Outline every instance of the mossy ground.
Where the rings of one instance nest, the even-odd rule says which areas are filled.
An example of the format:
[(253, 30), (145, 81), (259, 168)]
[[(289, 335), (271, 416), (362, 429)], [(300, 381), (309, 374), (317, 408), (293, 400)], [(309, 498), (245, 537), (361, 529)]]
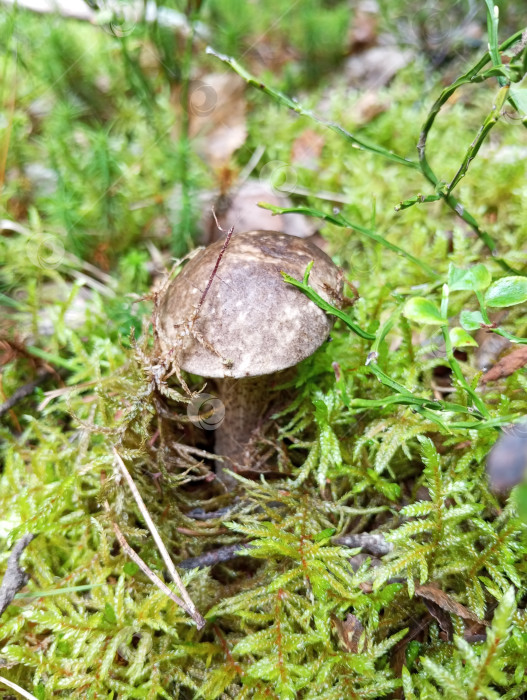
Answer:
[[(0, 18), (2, 81), (0, 85), (3, 165), (0, 301), (3, 399), (47, 369), (48, 379), (3, 417), (0, 477), (0, 574), (5, 571), (10, 547), (25, 533), (37, 534), (22, 558), (31, 581), (0, 619), (0, 674), (40, 698), (378, 698), (516, 698), (527, 692), (526, 527), (515, 498), (499, 499), (489, 491), (484, 464), (501, 425), (527, 412), (525, 368), (483, 387), (476, 349), (457, 356), (466, 382), (482, 396), (489, 418), (458, 429), (450, 412), (420, 413), (374, 375), (365, 362), (372, 345), (337, 321), (330, 343), (301, 365), (291, 385), (295, 399), (267, 422), (263, 446), (272, 474), (241, 480), (236, 500), (209, 480), (213, 460), (173, 448), (175, 443), (211, 447), (186, 420), (186, 396), (174, 376), (169, 385), (157, 382), (148, 295), (160, 269), (152, 243), (165, 259), (183, 255), (194, 245), (200, 212), (199, 193), (240, 172), (258, 146), (266, 148), (253, 176), (272, 160), (290, 164), (294, 141), (311, 128), (324, 137), (316, 168), (291, 165), (306, 196), (293, 192), (294, 203), (331, 213), (334, 205), (351, 221), (374, 231), (431, 267), (436, 276), (353, 229), (320, 222), (329, 251), (361, 296), (350, 312), (359, 326), (373, 333), (393, 318), (391, 330), (379, 347), (377, 364), (385, 375), (422, 399), (440, 398), (472, 411), (470, 393), (455, 379), (437, 328), (413, 324), (398, 312), (406, 299), (417, 294), (439, 304), (449, 265), (484, 264), (496, 280), (505, 274), (479, 238), (441, 201), (395, 211), (394, 206), (418, 193), (433, 194), (420, 172), (351, 147), (341, 136), (275, 105), (268, 96), (248, 88), (247, 138), (220, 171), (207, 164), (181, 130), (181, 99), (174, 99), (190, 68), (202, 75), (227, 68), (205, 53), (202, 41), (191, 56), (184, 40), (158, 26), (137, 24), (130, 33), (61, 19), (4, 10)], [(438, 93), (485, 50), (485, 34), (476, 47), (446, 32), (447, 59), (439, 65), (425, 44), (411, 46), (412, 58), (388, 85), (374, 91), (387, 108), (362, 126), (355, 108), (364, 90), (350, 90), (342, 67), (358, 8), (344, 3), (303, 0), (286, 12), (278, 0), (264, 4), (210, 0), (199, 15), (214, 47), (256, 70), (256, 41), (277, 61), (259, 74), (262, 81), (293, 96), (361, 138), (414, 161), (421, 127)], [(498, 255), (524, 274), (527, 245), (526, 131), (517, 113), (508, 106), (455, 193), (497, 244)], [(112, 446), (122, 455), (175, 563), (228, 544), (251, 542), (250, 555), (183, 575), (189, 594), (208, 622), (203, 631), (130, 563), (115, 541), (114, 521), (151, 569), (163, 576), (164, 564), (117, 469)], [(449, 183), (496, 97), (495, 80), (462, 88), (443, 108), (429, 137), (428, 158), (441, 179)], [(394, 549), (380, 561), (372, 556), (353, 571), (349, 561), (356, 552), (330, 539), (341, 534), (381, 531)], [(390, 31), (402, 46), (418, 7), (401, 0), (380, 4), (379, 31)], [(460, 325), (456, 314), (477, 308), (475, 296), (464, 290), (450, 294), (450, 326)], [(527, 334), (525, 303), (512, 307), (503, 322), (506, 329), (523, 339)], [(521, 28), (521, 2), (503, 8), (503, 37)], [(227, 514), (204, 521), (191, 516), (193, 509), (215, 510), (228, 506)], [(467, 11), (464, 3), (455, 3), (448, 28)], [(441, 367), (451, 392), (437, 394)], [(486, 10), (482, 2), (473, 21), (484, 28)], [(427, 604), (426, 585), (434, 586), (437, 607)], [(328, 191), (339, 195), (334, 203), (316, 196)], [(458, 603), (487, 626), (466, 618)], [(192, 390), (203, 384), (189, 377)]]

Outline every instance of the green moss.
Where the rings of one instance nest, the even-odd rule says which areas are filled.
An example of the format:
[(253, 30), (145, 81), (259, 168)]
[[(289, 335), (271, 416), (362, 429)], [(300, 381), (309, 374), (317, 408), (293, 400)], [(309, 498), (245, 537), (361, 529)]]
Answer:
[[(409, 698), (515, 698), (525, 692), (526, 624), (523, 595), (526, 583), (526, 527), (513, 497), (501, 501), (488, 489), (484, 462), (503, 425), (527, 412), (525, 368), (482, 389), (474, 350), (459, 359), (446, 353), (441, 329), (404, 317), (404, 301), (417, 295), (444, 309), (445, 325), (458, 326), (460, 312), (479, 308), (471, 290), (451, 291), (447, 306), (440, 286), (449, 279), (449, 267), (483, 262), (495, 281), (505, 274), (481, 240), (441, 201), (395, 211), (394, 206), (418, 193), (434, 194), (421, 172), (352, 148), (340, 136), (249, 91), (248, 139), (228, 165), (240, 170), (260, 144), (267, 147), (254, 176), (272, 159), (290, 163), (294, 140), (313, 127), (324, 139), (316, 171), (294, 164), (300, 190), (291, 194), (296, 203), (329, 213), (337, 205), (348, 220), (374, 232), (429, 266), (435, 275), (355, 229), (321, 221), (320, 228), (332, 254), (361, 296), (347, 311), (360, 328), (385, 337), (375, 345), (376, 363), (365, 364), (373, 345), (337, 320), (330, 341), (299, 367), (261, 445), (272, 473), (261, 479), (240, 477), (239, 500), (216, 489), (206, 476), (214, 469), (210, 442), (188, 424), (188, 397), (175, 374), (169, 379), (154, 354), (150, 318), (150, 243), (162, 251), (186, 252), (193, 232), (181, 226), (199, 215), (196, 193), (214, 185), (215, 177), (174, 127), (179, 118), (173, 95), (190, 59), (175, 36), (140, 25), (122, 40), (96, 27), (19, 12), (15, 25), (9, 12), (0, 21), (11, 51), (3, 51), (2, 113), (12, 125), (1, 217), (15, 223), (0, 237), (3, 372), (1, 391), (8, 397), (44, 368), (55, 374), (9, 412), (0, 428), (0, 573), (4, 573), (11, 546), (25, 533), (37, 534), (22, 557), (31, 580), (0, 619), (0, 674), (41, 698), (374, 698), (402, 692)], [(430, 70), (430, 55), (419, 56), (378, 93), (388, 109), (360, 128), (354, 108), (361, 94), (348, 89), (336, 66), (343, 57), (351, 14), (344, 3), (303, 2), (275, 24), (281, 5), (209, 1), (200, 17), (212, 31), (215, 47), (236, 54), (244, 64), (253, 41), (270, 31), (269, 47), (291, 51), (297, 59), (279, 73), (260, 76), (270, 87), (291, 90), (307, 108), (322, 109), (356, 136), (415, 161), (420, 128), (446, 77)], [(526, 132), (515, 120), (501, 119), (455, 192), (512, 266), (525, 273), (525, 164)], [(116, 542), (113, 522), (151, 569), (163, 577), (164, 563), (115, 464), (113, 446), (121, 453), (176, 564), (231, 543), (250, 544), (241, 556), (206, 569), (181, 570), (190, 595), (207, 622), (203, 631), (131, 563)], [(440, 179), (450, 181), (494, 102), (497, 84), (491, 81), (462, 88), (441, 112), (429, 138), (428, 159)], [(365, 558), (332, 537), (376, 531), (392, 545), (388, 554)], [(523, 303), (510, 308), (501, 328), (523, 339), (527, 333)], [(447, 395), (439, 393), (436, 374), (460, 370)], [(175, 187), (191, 193), (184, 212), (170, 208)], [(145, 46), (167, 59), (153, 69), (140, 60)], [(440, 591), (439, 612), (419, 591), (429, 583)], [(229, 511), (205, 522), (191, 516), (194, 509), (220, 510)], [(200, 53), (192, 58), (195, 69), (223, 69)], [(412, 4), (397, 2), (383, 15), (385, 23)], [(36, 181), (26, 166), (37, 163), (52, 170)], [(468, 622), (459, 603), (489, 625)], [(192, 391), (202, 389), (198, 379), (186, 377)], [(189, 453), (177, 447), (191, 444), (202, 452)], [(16, 84), (13, 46), (18, 46)], [(474, 404), (474, 386), (484, 409)]]

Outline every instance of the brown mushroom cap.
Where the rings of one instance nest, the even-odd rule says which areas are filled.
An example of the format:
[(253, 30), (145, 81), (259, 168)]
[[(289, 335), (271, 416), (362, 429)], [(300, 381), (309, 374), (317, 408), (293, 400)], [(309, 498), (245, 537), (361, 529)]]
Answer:
[(326, 254), (309, 241), (282, 233), (266, 231), (251, 231), (232, 236), (191, 331), (189, 325), (221, 253), (223, 241), (218, 241), (201, 251), (187, 264), (167, 289), (160, 302), (158, 316), (159, 342), (164, 353), (174, 351), (176, 360), (183, 370), (209, 378), (232, 377), (237, 378), (269, 374), (293, 366), (313, 353), (327, 338), (332, 325), (331, 318), (299, 290), (283, 280), (281, 270), (301, 280), (310, 261), (314, 261), (309, 283), (321, 297), (333, 304), (340, 306), (342, 283), (340, 271)]

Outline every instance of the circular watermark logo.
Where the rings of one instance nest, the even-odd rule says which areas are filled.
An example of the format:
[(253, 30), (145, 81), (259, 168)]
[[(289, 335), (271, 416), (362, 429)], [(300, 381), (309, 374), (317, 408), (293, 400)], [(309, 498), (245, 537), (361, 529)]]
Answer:
[(445, 52), (449, 54), (458, 54), (462, 48), (470, 45), (471, 24), (477, 16), (479, 10), (476, 3), (472, 0), (452, 0), (448, 13), (437, 7), (435, 0), (425, 0), (420, 7), (409, 19), (407, 31), (407, 38), (416, 45), (421, 46), (433, 52)]
[(200, 393), (195, 396), (187, 406), (187, 415), (191, 422), (198, 427), (205, 430), (216, 430), (223, 422), (225, 415), (225, 407), (223, 403), (219, 398), (207, 393)]
[(503, 431), (519, 439), (523, 440), (527, 440), (527, 420), (523, 420), (520, 421), (509, 426), (508, 428)]
[(352, 279), (362, 280), (372, 278), (378, 267), (376, 260), (372, 260), (368, 255), (366, 251), (363, 250), (360, 254), (354, 254), (350, 260), (350, 274)]
[[(187, 99), (187, 104), (182, 104), (189, 112), (189, 113), (196, 117), (204, 117), (210, 115), (214, 110), (217, 104), (218, 98), (216, 90), (210, 85), (198, 80), (194, 80), (189, 83)], [(185, 96), (183, 92), (182, 97)]]
[(273, 160), (265, 164), (260, 171), (260, 182), (268, 184), (275, 194), (290, 194), (295, 192), (298, 181), (298, 176), (296, 170), (292, 166), (285, 162), (277, 160)]
[(117, 2), (107, 0), (98, 3), (99, 11), (96, 18), (96, 23), (102, 27), (105, 32), (117, 38), (123, 38), (132, 34), (136, 27), (136, 18), (132, 7), (126, 7)]
[(64, 258), (65, 252), (64, 246), (61, 241), (51, 234), (45, 234), (38, 236), (32, 236), (26, 243), (26, 252), (29, 259), (34, 265), (43, 269), (55, 269), (61, 264)]

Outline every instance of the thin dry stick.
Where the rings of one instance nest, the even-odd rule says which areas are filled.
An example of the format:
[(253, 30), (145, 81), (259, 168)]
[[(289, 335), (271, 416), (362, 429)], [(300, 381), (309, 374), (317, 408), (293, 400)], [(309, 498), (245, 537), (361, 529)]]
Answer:
[(37, 700), (37, 698), (33, 695), (16, 684), (8, 680), (2, 676), (0, 676), (0, 682), (10, 688), (29, 700)]
[(35, 380), (24, 385), (18, 389), (0, 405), (0, 418), (6, 413), (13, 409), (16, 404), (31, 395), (37, 387), (53, 375), (50, 371), (44, 370), (38, 374)]
[[(168, 587), (148, 566), (143, 560), (128, 543), (118, 525), (112, 521), (112, 525), (117, 539), (122, 549), (153, 583), (175, 603), (194, 619), (198, 628), (201, 629), (205, 623), (203, 619), (200, 615), (198, 621), (192, 611), (184, 601), (173, 593)], [(105, 501), (105, 509), (110, 514), (111, 510), (107, 501)]]
[[(223, 244), (205, 289), (200, 299), (196, 308), (196, 317), (198, 316), (207, 295), (215, 277), (223, 256), (228, 246), (234, 231), (234, 225), (229, 230)], [(217, 225), (220, 230), (223, 231), (219, 225), (213, 208), (213, 215)]]
[(141, 496), (121, 457), (114, 446), (113, 451), (121, 471), (130, 488), (141, 513), (161, 555), (169, 573), (172, 579), (176, 584), (188, 609), (191, 616), (195, 621), (199, 630), (205, 625), (205, 621), (201, 615), (197, 610), (184, 585), (156, 528)]
[(0, 583), (0, 617), (11, 603), (18, 591), (22, 589), (27, 583), (29, 579), (28, 575), (20, 566), (20, 559), (25, 549), (36, 535), (30, 533), (23, 536), (14, 546), (8, 560), (7, 567), (4, 577)]

